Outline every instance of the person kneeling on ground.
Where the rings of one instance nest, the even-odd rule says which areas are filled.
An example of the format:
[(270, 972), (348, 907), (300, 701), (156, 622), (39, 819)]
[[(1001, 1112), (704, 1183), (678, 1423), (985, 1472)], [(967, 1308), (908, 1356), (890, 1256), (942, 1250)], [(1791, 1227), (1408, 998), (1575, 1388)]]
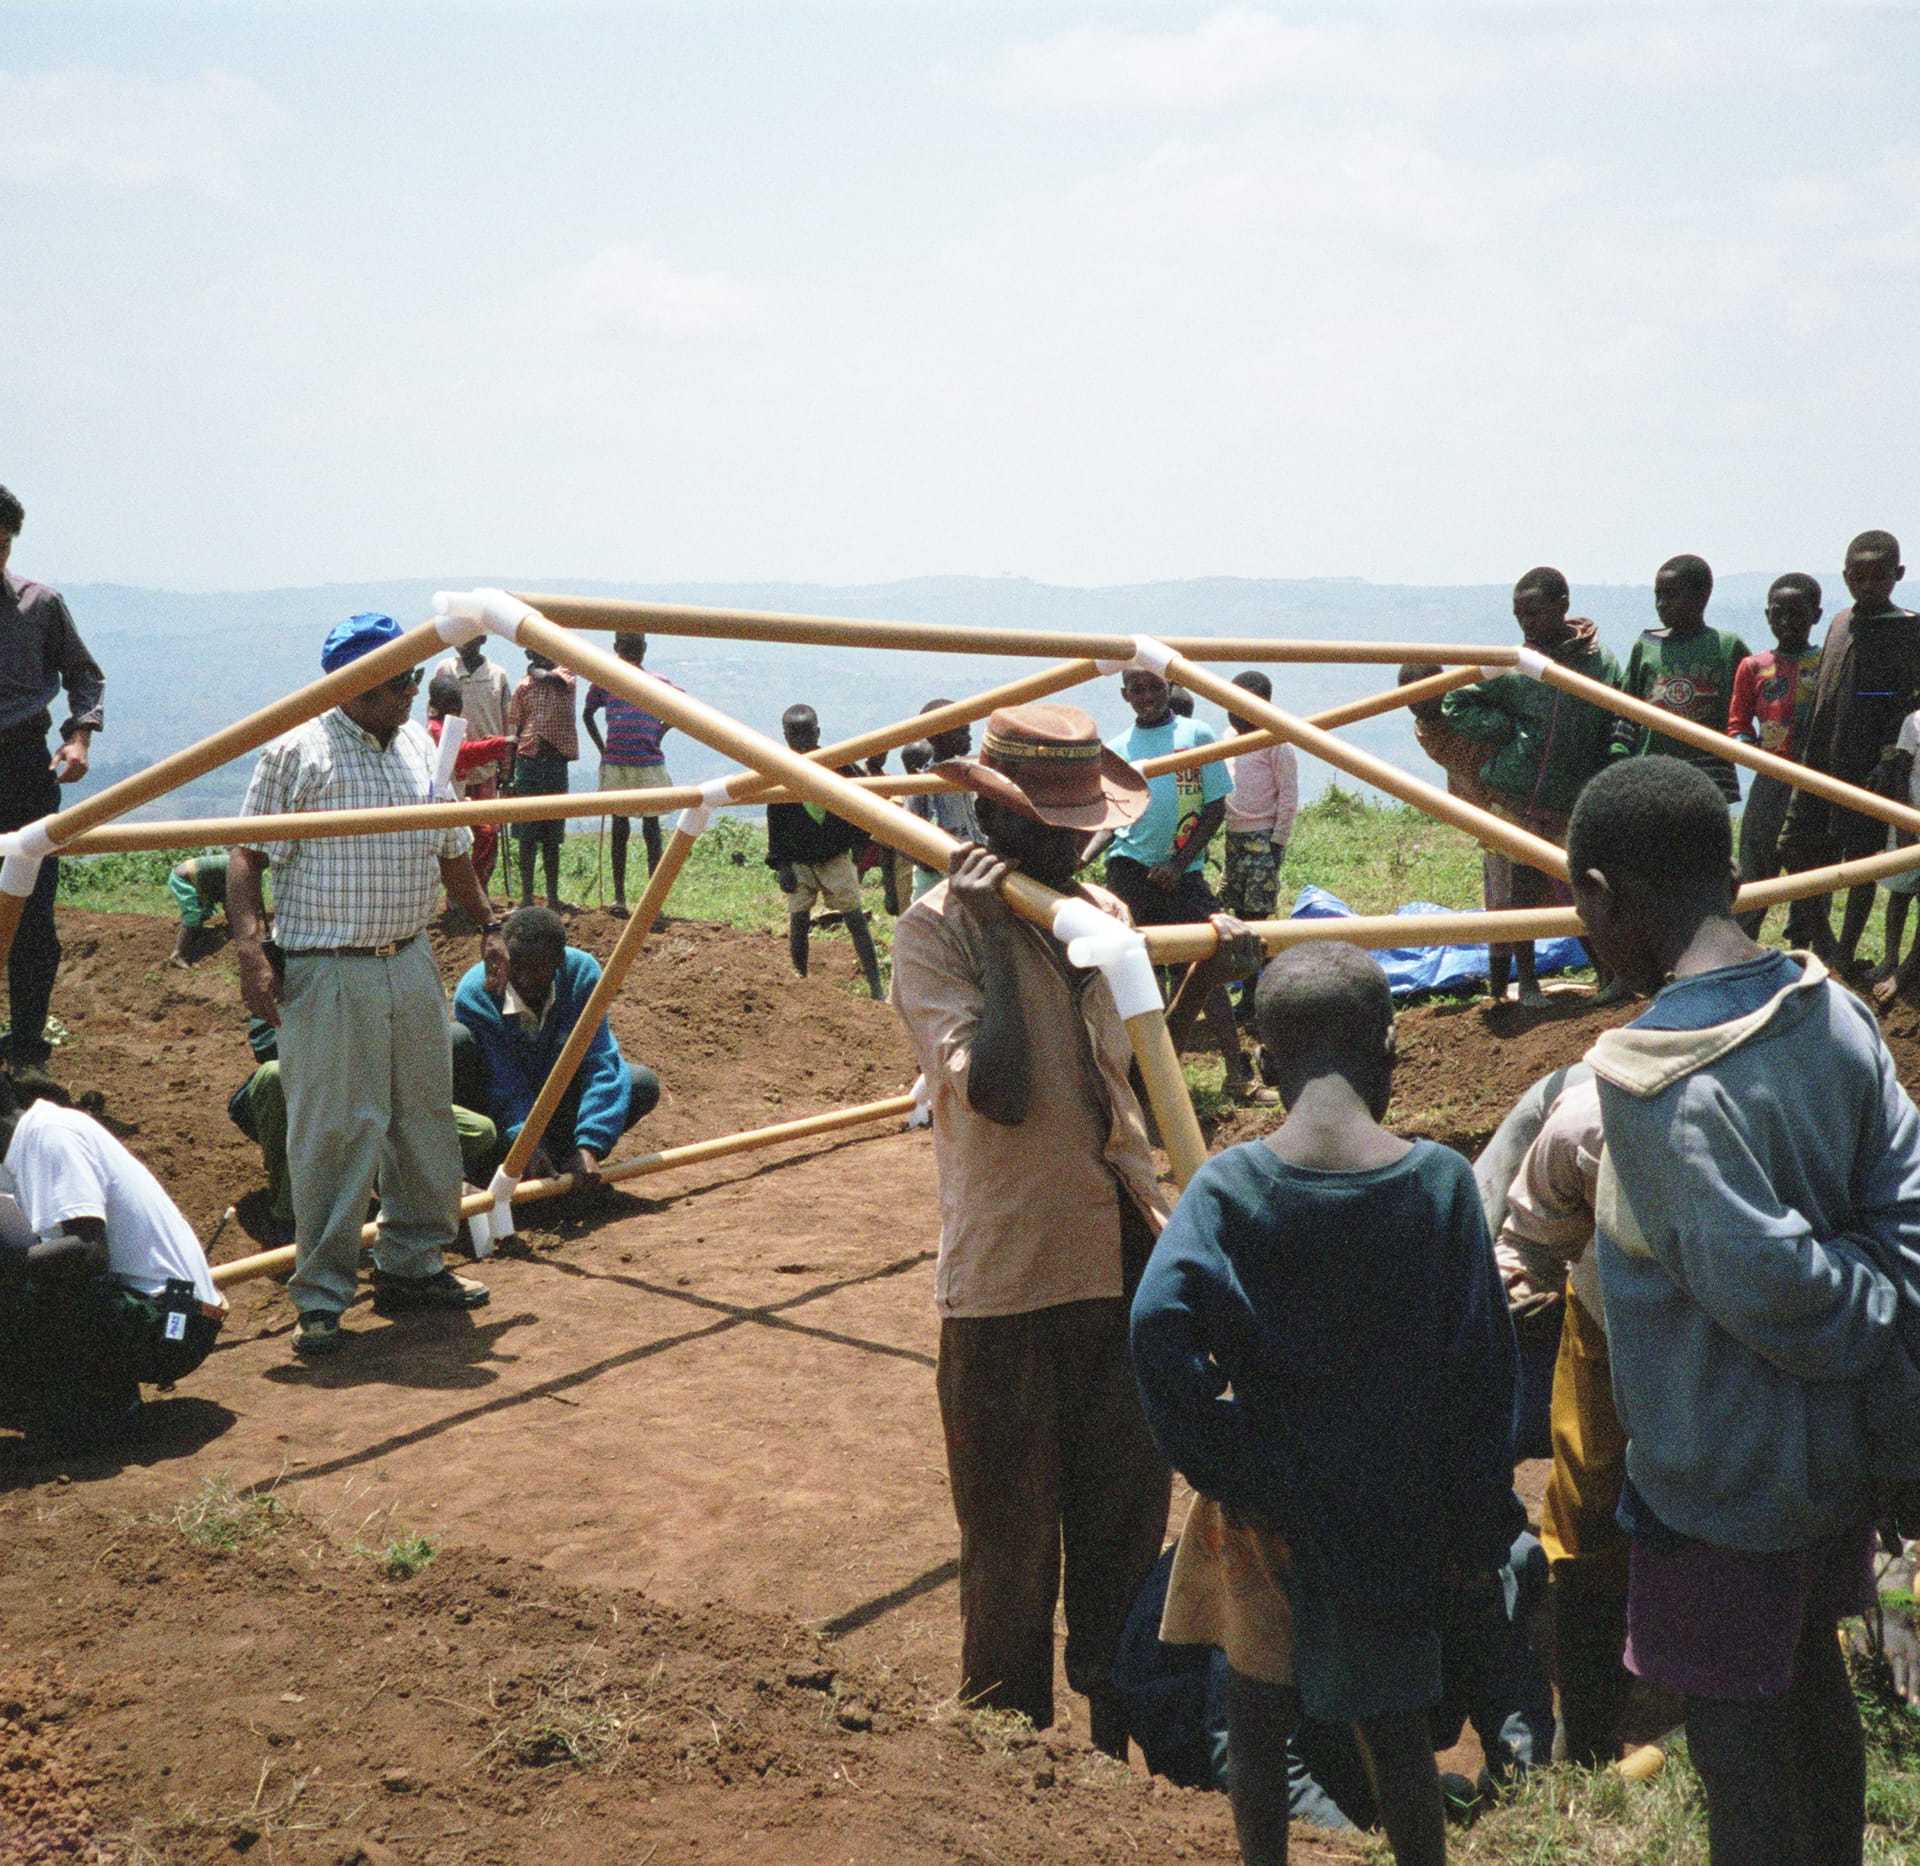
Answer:
[(8, 1077), (0, 1076), (0, 1189), (15, 1198), (32, 1235), (0, 1236), (0, 1420), (72, 1450), (122, 1437), (137, 1419), (141, 1383), (170, 1386), (199, 1368), (214, 1344), (227, 1311), (197, 1237), (151, 1173), (105, 1127), (85, 1114), (42, 1099), (21, 1110)]
[(213, 913), (225, 909), (228, 867), (228, 855), (222, 850), (188, 858), (175, 865), (168, 876), (168, 886), (180, 916), (180, 927), (168, 963), (179, 969), (188, 969), (213, 949), (208, 923)]
[[(508, 1147), (516, 1139), (602, 972), (592, 955), (566, 944), (564, 922), (546, 907), (522, 907), (505, 920), (505, 963), (476, 963), (460, 980), (455, 993), (455, 1100), (490, 1117)], [(601, 1165), (621, 1136), (657, 1105), (661, 1083), (651, 1068), (624, 1060), (607, 1020), (603, 1016), (529, 1166), (530, 1175), (547, 1176), (569, 1171), (584, 1184), (598, 1182)]]
[[(287, 1101), (278, 1058), (278, 1030), (261, 1018), (249, 1017), (247, 1032), (256, 1067), (228, 1099), (227, 1109), (234, 1126), (260, 1147), (271, 1201), (269, 1223), (262, 1241), (279, 1246), (293, 1241), (297, 1232), (287, 1145), (288, 1127)], [(484, 1115), (457, 1103), (451, 1109), (466, 1181), (475, 1187), (484, 1186), (501, 1154), (494, 1122)], [(467, 1033), (455, 1030), (454, 1047), (457, 1057)]]

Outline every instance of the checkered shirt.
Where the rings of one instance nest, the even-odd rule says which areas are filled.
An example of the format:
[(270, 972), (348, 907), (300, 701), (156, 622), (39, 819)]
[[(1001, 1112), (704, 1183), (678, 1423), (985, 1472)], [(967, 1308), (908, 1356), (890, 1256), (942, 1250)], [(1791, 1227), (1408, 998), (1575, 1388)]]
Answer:
[[(271, 860), (275, 937), (288, 953), (339, 946), (375, 946), (413, 937), (437, 910), (440, 862), (469, 852), (473, 834), (462, 825), (433, 829), (294, 841), (263, 841), (255, 845)], [(386, 749), (336, 708), (274, 741), (262, 751), (248, 789), (243, 814), (254, 815), (428, 803), (437, 753), (426, 728), (406, 721)]]
[(574, 710), (576, 677), (568, 670), (555, 670), (545, 678), (525, 675), (515, 689), (508, 708), (507, 734), (515, 738), (517, 755), (531, 757), (541, 750), (540, 741), (569, 761), (578, 757), (579, 745)]

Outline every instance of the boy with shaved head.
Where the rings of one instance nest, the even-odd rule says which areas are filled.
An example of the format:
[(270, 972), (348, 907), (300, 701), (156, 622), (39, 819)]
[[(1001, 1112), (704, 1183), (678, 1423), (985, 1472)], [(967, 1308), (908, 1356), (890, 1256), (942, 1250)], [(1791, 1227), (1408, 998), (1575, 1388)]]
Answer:
[[(1904, 576), (1899, 542), (1889, 531), (1873, 530), (1858, 535), (1848, 545), (1843, 574), (1852, 603), (1830, 625), (1813, 696), (1803, 757), (1813, 769), (1886, 794), (1899, 794), (1898, 738), (1902, 723), (1920, 701), (1920, 617), (1893, 602), (1893, 591)], [(1783, 842), (1789, 868), (1798, 871), (1877, 853), (1886, 843), (1885, 824), (1800, 790), (1790, 804)], [(1868, 884), (1850, 891), (1840, 941), (1833, 941), (1825, 899), (1799, 904), (1789, 923), (1790, 935), (1832, 963), (1850, 964), (1872, 907), (1875, 888)]]
[[(1478, 778), (1496, 812), (1557, 844), (1563, 841), (1568, 815), (1582, 786), (1605, 762), (1613, 717), (1602, 709), (1520, 673), (1502, 674), (1447, 694), (1438, 708), (1444, 727), (1484, 749)], [(1541, 565), (1520, 578), (1513, 591), (1513, 612), (1526, 646), (1589, 678), (1616, 687), (1620, 672), (1612, 656), (1598, 644), (1596, 624), (1569, 616), (1570, 589), (1562, 572)], [(1537, 906), (1569, 900), (1563, 885), (1538, 870), (1490, 853), (1483, 867), (1487, 909)], [(1533, 944), (1492, 945), (1489, 954), (1490, 983), (1496, 1001), (1505, 997), (1509, 963), (1517, 963), (1522, 1003), (1545, 1002), (1537, 983)]]
[[(1727, 729), (1730, 735), (1787, 759), (1802, 757), (1822, 651), (1809, 645), (1812, 631), (1820, 619), (1822, 594), (1818, 581), (1803, 573), (1789, 573), (1776, 578), (1768, 592), (1766, 616), (1776, 647), (1745, 658), (1736, 669)], [(1770, 879), (1780, 871), (1780, 842), (1794, 791), (1790, 783), (1761, 774), (1752, 776), (1740, 823), (1739, 872), (1742, 884)], [(1763, 911), (1742, 916), (1741, 924), (1750, 937), (1757, 937), (1766, 915)]]
[(1243, 1860), (1264, 1866), (1287, 1858), (1287, 1738), (1301, 1716), (1351, 1725), (1370, 1761), (1382, 1823), (1401, 1866), (1445, 1859), (1445, 1821), (1428, 1720), (1441, 1695), (1441, 1626), (1463, 1596), (1485, 1600), (1521, 1520), (1511, 1489), (1516, 1350), (1472, 1169), (1452, 1150), (1384, 1129), (1396, 1048), (1387, 978), (1370, 955), (1331, 941), (1286, 951), (1263, 972), (1256, 997), (1260, 1036), (1277, 1065), (1287, 1118), (1271, 1135), (1216, 1155), (1192, 1179), (1150, 1260), (1132, 1308), (1132, 1351), (1149, 1422), (1169, 1460), (1199, 1492), (1177, 1554), (1162, 1636), (1172, 1643), (1219, 1643), (1226, 1652), (1230, 1796)]
[(1633, 1024), (1604, 1034), (1591, 1050), (1605, 1142), (1594, 1189), (1596, 1238), (1614, 1395), (1627, 1440), (1619, 1519), (1631, 1536), (1626, 1659), (1630, 1671), (1685, 1695), (1689, 1750), (1707, 1793), (1712, 1860), (1756, 1866), (1804, 1866), (1861, 1859), (1864, 1766), (1859, 1717), (1835, 1632), (1838, 1620), (1870, 1607), (1877, 1480), (1907, 1480), (1920, 1465), (1920, 1372), (1910, 1350), (1920, 1269), (1920, 1123), (1868, 1008), (1832, 982), (1818, 958), (1759, 948), (1732, 918), (1731, 824), (1715, 785), (1682, 761), (1652, 756), (1603, 772), (1577, 804), (1567, 847), (1577, 905), (1594, 945), (1651, 1004)]
[[(1707, 627), (1705, 616), (1714, 585), (1711, 567), (1696, 554), (1681, 554), (1664, 562), (1654, 578), (1654, 603), (1660, 626), (1643, 631), (1630, 653), (1623, 691), (1678, 717), (1721, 733), (1726, 730), (1735, 673), (1751, 651), (1737, 635)], [(1654, 729), (1620, 718), (1611, 729), (1610, 757), (1633, 756), (1655, 749), (1688, 762), (1709, 776), (1729, 803), (1739, 802), (1738, 778), (1731, 761), (1663, 738), (1654, 746)]]

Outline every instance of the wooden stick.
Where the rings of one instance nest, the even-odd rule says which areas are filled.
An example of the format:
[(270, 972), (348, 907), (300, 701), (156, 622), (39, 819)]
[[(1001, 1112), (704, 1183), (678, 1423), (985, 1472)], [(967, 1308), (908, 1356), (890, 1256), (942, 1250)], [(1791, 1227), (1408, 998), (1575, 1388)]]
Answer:
[[(602, 1170), (602, 1183), (614, 1183), (771, 1146), (911, 1113), (916, 1099), (909, 1094), (642, 1155)], [(287, 1245), (213, 1267), (211, 1280), (221, 1288), (293, 1267), (297, 1248)], [(512, 1195), (515, 1205), (553, 1199), (579, 1189), (571, 1174), (521, 1182)], [(459, 1216), (468, 1217), (492, 1209), (492, 1197), (484, 1191), (463, 1197)], [(369, 1223), (362, 1230), (363, 1249), (375, 1242), (377, 1225)]]
[(669, 891), (697, 841), (697, 834), (677, 827), (652, 872), (646, 888), (619, 937), (506, 1156), (501, 1169), (507, 1177), (518, 1179), (541, 1141), (605, 1015), (656, 920)]
[[(783, 782), (799, 796), (825, 806), (936, 873), (946, 873), (957, 842), (940, 829), (760, 734), (541, 617), (522, 618), (515, 639), (632, 701), (710, 747)], [(1182, 1077), (1175, 1096), (1165, 1062), (1174, 1054), (1161, 1009), (1129, 1019), (1128, 1029), (1176, 1180), (1183, 1185), (1205, 1160), (1205, 1151)], [(1002, 886), (1003, 895), (1016, 912), (1050, 932), (1054, 907), (1063, 897), (1026, 876), (1013, 873)]]
[[(699, 786), (684, 786), (471, 800), (454, 803), (248, 817), (200, 818), (111, 825), (85, 832), (64, 847), (63, 853), (92, 854), (232, 845), (243, 840), (288, 841), (433, 827), (538, 821), (577, 817), (662, 815), (696, 806), (703, 795)], [(1476, 669), (1459, 669), (1307, 716), (1309, 723), (1326, 731), (1435, 696), (1479, 678)], [(1006, 704), (1060, 690), (1067, 684), (1064, 665), (918, 718), (919, 735), (973, 721)], [(1146, 777), (1196, 767), (1280, 741), (1274, 733), (1260, 731), (1230, 736), (1211, 745), (1142, 761), (1137, 768)], [(964, 787), (931, 774), (887, 775), (849, 779), (874, 795), (892, 798), (954, 792)], [(812, 762), (838, 764), (860, 755), (913, 740), (892, 738), (906, 722), (807, 755)], [(730, 802), (763, 804), (794, 799), (786, 788), (769, 789), (754, 773), (737, 774), (744, 790)]]
[(1910, 832), (1920, 833), (1920, 811), (1789, 759), (1663, 711), (1649, 703), (1566, 668), (1548, 657), (1538, 663), (1538, 677), (1545, 683), (1652, 729), (1656, 733), (1821, 797), (1826, 800)]
[(1166, 670), (1169, 678), (1247, 719), (1258, 721), (1274, 734), (1359, 779), (1424, 810), (1429, 815), (1462, 829), (1486, 846), (1561, 879), (1567, 878), (1566, 855), (1556, 845), (1499, 817), (1405, 773), (1385, 761), (1344, 743), (1328, 732), (1265, 701), (1177, 654)]
[[(723, 639), (774, 641), (801, 644), (1127, 661), (1136, 651), (1132, 634), (1087, 635), (1065, 631), (1014, 630), (737, 610), (517, 592), (516, 596), (559, 626)], [(1308, 640), (1267, 637), (1172, 637), (1166, 644), (1193, 660), (1277, 663), (1394, 664), (1415, 661), (1451, 666), (1512, 667), (1517, 663), (1517, 648), (1462, 644)]]

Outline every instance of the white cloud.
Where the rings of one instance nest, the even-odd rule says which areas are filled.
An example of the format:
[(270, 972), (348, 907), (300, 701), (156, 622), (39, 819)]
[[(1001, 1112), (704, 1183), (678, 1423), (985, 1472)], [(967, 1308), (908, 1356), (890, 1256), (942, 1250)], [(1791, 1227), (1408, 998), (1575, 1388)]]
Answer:
[(758, 321), (760, 307), (754, 292), (725, 273), (683, 271), (642, 244), (614, 243), (600, 249), (580, 264), (566, 268), (540, 285), (536, 292), (564, 331), (576, 337), (618, 343), (640, 340), (696, 338), (743, 330)]
[(180, 80), (133, 76), (87, 66), (30, 74), (0, 72), (0, 168), (15, 184), (74, 179), (114, 188), (181, 186), (221, 198), (237, 194), (245, 162), (276, 128), (282, 115), (272, 98), (250, 79), (213, 68)]
[(1142, 109), (1211, 110), (1285, 86), (1323, 90), (1339, 84), (1369, 95), (1439, 91), (1468, 78), (1471, 68), (1429, 33), (1396, 26), (1290, 22), (1267, 12), (1233, 7), (1185, 30), (1156, 31), (1094, 26), (1074, 28), (1008, 48), (994, 79), (1003, 100), (1086, 110)]

